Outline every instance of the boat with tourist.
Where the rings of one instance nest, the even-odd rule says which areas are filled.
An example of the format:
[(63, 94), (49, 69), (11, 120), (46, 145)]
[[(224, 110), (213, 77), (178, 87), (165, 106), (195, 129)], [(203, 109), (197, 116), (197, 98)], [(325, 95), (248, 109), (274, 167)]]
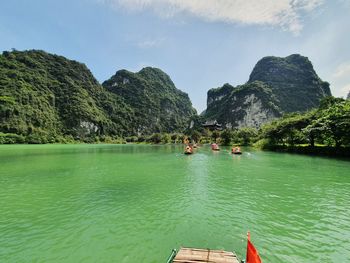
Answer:
[(213, 143), (211, 145), (211, 149), (214, 151), (220, 151), (220, 149), (218, 145), (219, 144)]
[(193, 147), (190, 145), (188, 145), (185, 147), (184, 154), (188, 155), (193, 154)]
[(231, 150), (232, 155), (233, 154), (237, 154), (238, 155), (242, 154), (241, 148), (239, 146), (235, 146), (237, 147), (233, 147)]

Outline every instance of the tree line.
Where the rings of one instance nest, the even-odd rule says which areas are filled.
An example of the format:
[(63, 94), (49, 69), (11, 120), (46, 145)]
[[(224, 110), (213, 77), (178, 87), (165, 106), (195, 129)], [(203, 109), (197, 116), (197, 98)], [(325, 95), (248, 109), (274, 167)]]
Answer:
[(159, 144), (182, 143), (187, 140), (191, 142), (199, 143), (203, 144), (216, 142), (222, 145), (254, 145), (263, 149), (277, 149), (301, 147), (319, 147), (346, 148), (350, 148), (350, 100), (346, 100), (341, 98), (327, 97), (321, 101), (320, 106), (316, 109), (303, 113), (297, 113), (287, 114), (282, 117), (264, 125), (259, 129), (245, 127), (238, 129), (225, 129), (221, 131), (216, 130), (212, 131), (205, 129), (198, 125), (181, 133), (156, 133), (148, 135), (131, 136), (127, 137), (93, 135), (82, 138), (74, 138), (71, 136), (62, 136), (50, 137), (50, 134), (45, 133), (26, 136), (8, 133), (0, 133), (0, 144), (23, 143), (73, 143), (77, 142), (94, 143), (146, 143)]

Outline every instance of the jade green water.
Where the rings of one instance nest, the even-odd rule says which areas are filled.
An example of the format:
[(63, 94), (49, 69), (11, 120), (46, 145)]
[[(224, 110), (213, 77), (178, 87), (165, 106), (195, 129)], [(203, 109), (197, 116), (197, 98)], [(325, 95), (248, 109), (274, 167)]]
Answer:
[(233, 250), (241, 257), (245, 252), (247, 230), (251, 230), (252, 240), (265, 263), (294, 262), (350, 262), (350, 161), (257, 151), (246, 148), (242, 156), (234, 156), (224, 149), (220, 152), (212, 152), (208, 146), (200, 148), (191, 156), (182, 155), (182, 146), (91, 145), (36, 145), (0, 146), (0, 262), (165, 262), (172, 249), (184, 246)]

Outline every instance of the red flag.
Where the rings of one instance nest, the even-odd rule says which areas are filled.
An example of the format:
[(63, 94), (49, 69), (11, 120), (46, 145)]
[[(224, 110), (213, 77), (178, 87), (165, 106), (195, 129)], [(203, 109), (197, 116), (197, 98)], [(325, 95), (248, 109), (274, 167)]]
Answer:
[(258, 252), (254, 246), (250, 241), (250, 232), (248, 232), (247, 250), (246, 257), (246, 263), (262, 263), (262, 262), (258, 253)]

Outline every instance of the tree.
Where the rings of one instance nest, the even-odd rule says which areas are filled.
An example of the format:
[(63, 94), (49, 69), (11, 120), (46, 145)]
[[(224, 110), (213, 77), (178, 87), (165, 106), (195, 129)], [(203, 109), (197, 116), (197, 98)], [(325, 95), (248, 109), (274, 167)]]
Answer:
[(239, 139), (241, 144), (244, 145), (248, 145), (257, 138), (258, 134), (257, 130), (254, 128), (249, 127), (246, 127), (239, 129), (236, 134)]
[(171, 135), (171, 139), (174, 144), (176, 143), (178, 138), (178, 134), (175, 133)]
[(220, 132), (216, 130), (215, 129), (212, 133), (211, 138), (212, 138), (215, 143), (220, 136)]
[(286, 115), (284, 117), (262, 127), (262, 138), (267, 140), (273, 145), (284, 144), (294, 145), (308, 142), (310, 146), (314, 146), (316, 142), (329, 145), (334, 145), (335, 147), (346, 146), (350, 145), (350, 101), (341, 98), (327, 97), (321, 101), (321, 105), (318, 109), (302, 114), (297, 113)]
[(302, 114), (295, 113), (286, 115), (282, 118), (274, 121), (270, 124), (265, 125), (262, 129), (263, 131), (263, 138), (269, 139), (271, 143), (276, 145), (279, 144), (284, 144), (295, 145), (295, 144), (307, 142), (305, 135), (306, 134), (301, 131), (310, 124), (312, 120), (312, 114), (310, 113)]
[(162, 137), (160, 133), (155, 133), (150, 137), (150, 141), (156, 144), (158, 144), (162, 141)]
[(283, 139), (278, 127), (278, 122), (277, 120), (270, 123), (266, 124), (262, 126), (261, 130), (262, 134), (261, 137), (268, 140), (271, 145), (275, 145), (280, 144), (283, 142)]
[(201, 138), (201, 133), (199, 131), (195, 130), (194, 132), (193, 130), (191, 137), (194, 142), (199, 142)]
[(169, 134), (166, 133), (162, 135), (162, 137), (161, 141), (166, 144), (170, 142), (171, 142), (171, 138)]
[(221, 134), (222, 144), (225, 145), (230, 145), (232, 138), (232, 134), (233, 136), (232, 130), (228, 129), (225, 129)]
[(334, 143), (336, 147), (340, 147), (342, 145), (349, 145), (350, 141), (350, 101), (342, 99), (337, 99), (334, 104), (334, 100), (329, 104), (328, 108), (322, 108), (319, 114), (321, 116), (313, 123), (312, 127), (317, 128), (323, 132), (323, 136), (330, 138)]

